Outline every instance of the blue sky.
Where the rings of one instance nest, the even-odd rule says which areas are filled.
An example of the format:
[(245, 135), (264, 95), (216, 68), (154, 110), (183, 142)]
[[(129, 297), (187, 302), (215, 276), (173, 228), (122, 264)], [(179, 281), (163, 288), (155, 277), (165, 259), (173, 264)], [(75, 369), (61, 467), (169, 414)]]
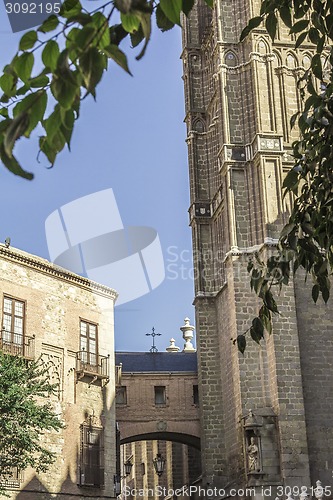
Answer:
[[(49, 214), (63, 205), (83, 196), (108, 188), (113, 189), (124, 225), (152, 227), (158, 232), (163, 250), (167, 277), (162, 284), (147, 295), (116, 308), (116, 349), (121, 350), (149, 350), (151, 339), (145, 336), (153, 327), (163, 335), (155, 340), (159, 350), (164, 350), (172, 336), (176, 339), (176, 344), (182, 347), (180, 327), (186, 315), (194, 322), (192, 266), (191, 261), (191, 234), (188, 221), (189, 198), (187, 156), (185, 137), (182, 67), (180, 59), (181, 47), (181, 34), (179, 28), (163, 34), (155, 30), (146, 54), (140, 62), (134, 61), (138, 50), (126, 49), (133, 78), (112, 63), (97, 91), (97, 103), (91, 97), (82, 103), (81, 116), (74, 132), (71, 152), (65, 151), (60, 154), (53, 169), (48, 169), (47, 161), (36, 162), (38, 133), (31, 139), (21, 141), (14, 152), (26, 169), (35, 173), (35, 179), (30, 182), (14, 176), (0, 166), (1, 195), (0, 200), (1, 220), (0, 241), (10, 235), (13, 246), (49, 259), (44, 224)], [(14, 54), (21, 34), (12, 34), (3, 7), (0, 3), (0, 18), (1, 68)]]

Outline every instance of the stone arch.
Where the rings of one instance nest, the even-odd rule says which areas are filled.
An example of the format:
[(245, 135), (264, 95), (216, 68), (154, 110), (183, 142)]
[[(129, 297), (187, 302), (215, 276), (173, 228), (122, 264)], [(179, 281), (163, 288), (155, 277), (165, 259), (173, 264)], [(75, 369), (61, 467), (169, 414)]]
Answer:
[(163, 420), (159, 421), (153, 420), (147, 421), (123, 421), (119, 420), (119, 428), (122, 441), (123, 440), (127, 440), (133, 436), (138, 435), (149, 434), (163, 432), (178, 434), (191, 435), (199, 439), (200, 439), (200, 429), (199, 420), (181, 421), (165, 421)]
[(280, 52), (279, 52), (275, 50), (273, 50), (273, 54), (274, 56), (275, 62), (274, 66), (281, 67), (282, 65), (282, 58)]
[(308, 69), (310, 67), (312, 55), (308, 53), (304, 53), (302, 59), (302, 66), (306, 69)]
[(202, 133), (206, 131), (206, 125), (205, 121), (201, 118), (196, 118), (193, 122), (193, 130), (195, 130), (197, 132)]
[(298, 60), (296, 56), (293, 52), (289, 51), (288, 50), (286, 57), (286, 66), (291, 69), (294, 69), (298, 67)]
[(230, 67), (234, 67), (238, 65), (238, 58), (235, 52), (231, 50), (229, 50), (225, 53), (224, 57), (224, 61), (226, 65)]
[(258, 41), (256, 47), (256, 51), (261, 54), (264, 55), (269, 53), (270, 49), (270, 47), (266, 39), (265, 39), (261, 37)]
[(189, 434), (178, 433), (172, 432), (161, 431), (159, 432), (155, 432), (135, 435), (129, 436), (120, 440), (121, 445), (132, 442), (139, 441), (157, 440), (166, 441), (171, 441), (180, 443), (188, 445), (193, 447), (199, 450), (201, 449), (200, 442), (200, 438)]

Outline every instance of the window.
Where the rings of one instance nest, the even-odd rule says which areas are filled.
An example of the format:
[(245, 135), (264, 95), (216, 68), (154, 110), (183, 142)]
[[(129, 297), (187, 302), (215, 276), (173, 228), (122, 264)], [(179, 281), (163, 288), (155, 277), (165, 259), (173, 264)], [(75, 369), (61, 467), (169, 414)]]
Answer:
[(127, 404), (127, 387), (125, 386), (121, 386), (116, 389), (116, 404), (125, 405)]
[(81, 320), (80, 323), (80, 341), (81, 361), (88, 364), (92, 367), (96, 367), (97, 372), (98, 361), (97, 330), (97, 325)]
[(3, 304), (3, 316), (1, 338), (1, 343), (4, 350), (14, 354), (23, 354), (24, 342), (24, 326), (25, 306), (24, 302), (4, 295)]
[(80, 465), (80, 485), (85, 486), (100, 487), (104, 486), (104, 429), (102, 428), (85, 425), (81, 425), (81, 442)]
[(198, 385), (193, 385), (193, 404), (198, 406), (199, 404), (199, 400)]
[(166, 403), (166, 390), (165, 386), (156, 386), (154, 387), (155, 395), (155, 405), (167, 404)]

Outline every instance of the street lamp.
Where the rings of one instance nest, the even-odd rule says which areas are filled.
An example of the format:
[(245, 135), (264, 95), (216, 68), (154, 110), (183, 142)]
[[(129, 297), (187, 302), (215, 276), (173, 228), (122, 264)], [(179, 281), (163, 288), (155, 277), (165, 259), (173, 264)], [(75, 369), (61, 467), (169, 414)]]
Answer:
[(156, 472), (158, 476), (161, 476), (163, 474), (165, 466), (166, 460), (159, 452), (156, 457), (153, 460), (153, 464)]
[(131, 474), (132, 466), (133, 468), (133, 463), (129, 460), (127, 460), (124, 464), (125, 475), (128, 476)]

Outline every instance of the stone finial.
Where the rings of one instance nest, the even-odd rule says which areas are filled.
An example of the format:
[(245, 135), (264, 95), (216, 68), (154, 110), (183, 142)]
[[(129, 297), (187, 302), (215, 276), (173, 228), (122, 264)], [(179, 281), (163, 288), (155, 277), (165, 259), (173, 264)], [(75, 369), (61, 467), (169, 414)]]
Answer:
[(172, 338), (170, 340), (170, 347), (169, 345), (166, 349), (166, 351), (171, 352), (177, 352), (181, 349), (179, 347), (175, 345), (175, 340), (176, 339)]
[(320, 480), (319, 480), (317, 481), (316, 482), (316, 488), (314, 490), (314, 495), (317, 500), (321, 500), (322, 499), (324, 494), (324, 490), (322, 486), (322, 484)]
[(301, 486), (301, 490), (299, 498), (301, 500), (307, 500), (309, 496), (307, 492), (307, 486)]
[(190, 320), (187, 316), (184, 320), (184, 325), (179, 329), (182, 331), (185, 342), (183, 352), (194, 352), (197, 350), (193, 347), (192, 343), (194, 327), (190, 325)]

